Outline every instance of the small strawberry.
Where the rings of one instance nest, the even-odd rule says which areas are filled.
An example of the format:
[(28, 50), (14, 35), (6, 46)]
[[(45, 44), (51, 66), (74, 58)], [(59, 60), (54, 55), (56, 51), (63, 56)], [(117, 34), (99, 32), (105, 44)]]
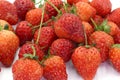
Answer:
[(109, 53), (108, 55), (110, 47), (114, 44), (114, 41), (112, 37), (106, 33), (102, 31), (96, 31), (90, 35), (89, 40), (89, 44), (95, 44), (95, 47), (99, 49), (100, 51), (102, 62), (106, 61), (108, 58)]
[(39, 60), (41, 61), (43, 59), (44, 55), (43, 51), (40, 49), (38, 45), (30, 43), (27, 43), (25, 44), (21, 47), (18, 55), (19, 55), (19, 58), (23, 58), (25, 54), (29, 54), (27, 55), (32, 54), (34, 54), (34, 49), (31, 48), (34, 47), (35, 49), (35, 53)]
[[(39, 25), (41, 21), (42, 13), (42, 9), (40, 8), (35, 8), (37, 9), (33, 9), (29, 11), (26, 13), (26, 18), (24, 19), (34, 26), (37, 25)], [(45, 12), (44, 17), (44, 18), (43, 22), (47, 21), (49, 18), (49, 17)]]
[(117, 71), (120, 72), (120, 44), (114, 44), (111, 48), (109, 52), (109, 58), (112, 64)]
[(85, 2), (78, 2), (77, 4), (76, 2), (76, 6), (75, 4), (76, 8), (77, 14), (82, 21), (89, 21), (90, 19), (91, 18), (95, 16), (96, 12), (95, 8), (94, 8), (89, 4)]
[(92, 0), (91, 4), (90, 2), (91, 6), (93, 6), (96, 10), (98, 15), (103, 16), (103, 17), (110, 13), (112, 8), (112, 4), (111, 4), (110, 0)]
[(64, 14), (55, 22), (54, 27), (56, 35), (60, 38), (64, 38), (72, 40), (78, 43), (83, 42), (84, 42), (84, 33), (82, 32), (84, 32), (81, 20), (75, 15), (70, 13), (66, 13)]
[(30, 25), (29, 27), (29, 23), (26, 21), (21, 21), (17, 26), (16, 30), (16, 34), (19, 38), (20, 40), (20, 45), (24, 45), (23, 44), (27, 42), (25, 41), (31, 41), (33, 37), (32, 29)]
[(48, 48), (51, 46), (52, 42), (56, 39), (56, 35), (53, 28), (49, 26), (45, 26), (47, 27), (42, 27), (40, 33), (40, 35), (38, 35), (39, 30), (36, 31), (34, 35), (34, 40), (36, 43), (38, 36), (40, 37), (38, 41), (38, 44), (41, 49), (45, 52), (47, 52)]
[(2, 64), (8, 67), (9, 65), (10, 67), (14, 59), (15, 54), (19, 46), (19, 38), (11, 31), (5, 30), (1, 30), (0, 33), (0, 62), (2, 62)]
[(57, 79), (63, 80), (67, 80), (67, 77), (66, 66), (62, 58), (58, 56), (52, 56), (50, 57), (46, 60), (44, 62), (43, 74), (46, 79), (49, 80), (59, 80)]
[(76, 48), (74, 52), (74, 54), (73, 52), (71, 59), (72, 57), (72, 62), (74, 65), (74, 66), (78, 72), (83, 78), (85, 80), (93, 80), (94, 77), (96, 73), (97, 69), (99, 66), (101, 62), (101, 59), (99, 51), (94, 47), (86, 48), (88, 47), (81, 46), (77, 48)]
[(51, 45), (50, 50), (50, 54), (59, 56), (66, 62), (70, 60), (72, 53), (75, 47), (75, 45), (73, 44), (74, 43), (69, 40), (65, 39), (58, 39), (54, 41)]
[(18, 17), (23, 20), (25, 19), (25, 16), (28, 11), (34, 8), (35, 8), (34, 3), (33, 4), (32, 0), (16, 0), (14, 1), (14, 5), (15, 5), (17, 9)]
[[(52, 16), (56, 16), (58, 14), (56, 10), (54, 10), (56, 9), (52, 7), (54, 6), (51, 6), (47, 1), (45, 5), (45, 9), (46, 13), (47, 13), (51, 19)], [(50, 2), (55, 6), (56, 6), (56, 8), (60, 9), (61, 5), (62, 7), (63, 2), (60, 0), (47, 0)]]
[(107, 17), (108, 20), (116, 23), (120, 29), (120, 17), (119, 19), (120, 15), (120, 8), (116, 8), (118, 9), (113, 10)]
[(89, 0), (68, 0), (66, 1), (70, 4), (75, 4), (81, 1), (83, 2), (87, 2), (88, 4)]
[(8, 22), (13, 25), (14, 23), (15, 25), (18, 21), (17, 10), (15, 6), (16, 5), (14, 5), (11, 3), (5, 0), (0, 0), (0, 19), (2, 19)]
[(13, 79), (14, 80), (41, 80), (43, 73), (43, 69), (40, 64), (36, 61), (31, 59), (26, 59), (22, 58), (24, 59), (20, 59), (15, 62), (12, 67)]

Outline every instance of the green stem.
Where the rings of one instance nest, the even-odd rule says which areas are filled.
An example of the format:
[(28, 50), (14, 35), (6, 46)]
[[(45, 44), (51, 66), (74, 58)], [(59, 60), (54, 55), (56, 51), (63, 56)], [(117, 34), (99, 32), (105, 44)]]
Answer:
[(36, 51), (34, 46), (32, 46), (33, 54), (33, 56), (36, 56)]
[(64, 5), (65, 12), (68, 12), (66, 5), (66, 2), (63, 2), (63, 7)]
[(83, 27), (85, 40), (85, 44), (87, 47), (88, 44), (87, 37), (84, 25)]
[(90, 18), (92, 22), (95, 27), (96, 30), (98, 28), (96, 23), (95, 22), (92, 18)]
[(42, 15), (41, 19), (40, 26), (38, 30), (38, 36), (37, 37), (36, 44), (38, 44), (40, 38), (40, 34), (41, 30), (44, 17), (45, 9), (45, 3), (44, 3), (42, 11)]

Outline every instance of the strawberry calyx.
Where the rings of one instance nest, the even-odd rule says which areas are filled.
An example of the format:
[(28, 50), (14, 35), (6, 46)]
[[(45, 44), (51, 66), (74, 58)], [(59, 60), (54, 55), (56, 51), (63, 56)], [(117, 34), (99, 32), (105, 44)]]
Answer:
[(115, 44), (111, 47), (114, 48), (120, 48), (120, 44)]
[(9, 28), (8, 24), (5, 24), (4, 27), (1, 25), (0, 26), (0, 31), (5, 30), (9, 30)]

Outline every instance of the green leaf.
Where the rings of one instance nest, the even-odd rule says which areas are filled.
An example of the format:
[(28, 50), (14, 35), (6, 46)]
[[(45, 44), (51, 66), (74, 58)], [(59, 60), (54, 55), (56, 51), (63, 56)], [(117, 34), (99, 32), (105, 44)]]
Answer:
[(4, 27), (5, 30), (9, 30), (9, 27), (6, 23)]
[(35, 3), (37, 2), (34, 0), (31, 1)]
[(56, 19), (53, 15), (51, 19), (54, 21), (56, 20)]
[(76, 12), (76, 7), (73, 5), (70, 11), (70, 13), (75, 14), (76, 14), (77, 10)]
[(107, 25), (103, 27), (103, 28), (106, 33), (110, 33), (110, 26)]
[(1, 24), (0, 27), (0, 31), (4, 29), (3, 28)]
[(120, 44), (115, 44), (111, 47), (114, 48), (120, 48)]
[(42, 8), (43, 6), (43, 4), (39, 4), (39, 8)]

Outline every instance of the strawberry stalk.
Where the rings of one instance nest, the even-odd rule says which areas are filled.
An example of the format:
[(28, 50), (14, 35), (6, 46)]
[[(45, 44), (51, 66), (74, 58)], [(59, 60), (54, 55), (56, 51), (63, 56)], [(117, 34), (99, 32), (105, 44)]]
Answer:
[(98, 30), (98, 27), (94, 20), (91, 18), (90, 18), (94, 26), (95, 26), (95, 30)]

